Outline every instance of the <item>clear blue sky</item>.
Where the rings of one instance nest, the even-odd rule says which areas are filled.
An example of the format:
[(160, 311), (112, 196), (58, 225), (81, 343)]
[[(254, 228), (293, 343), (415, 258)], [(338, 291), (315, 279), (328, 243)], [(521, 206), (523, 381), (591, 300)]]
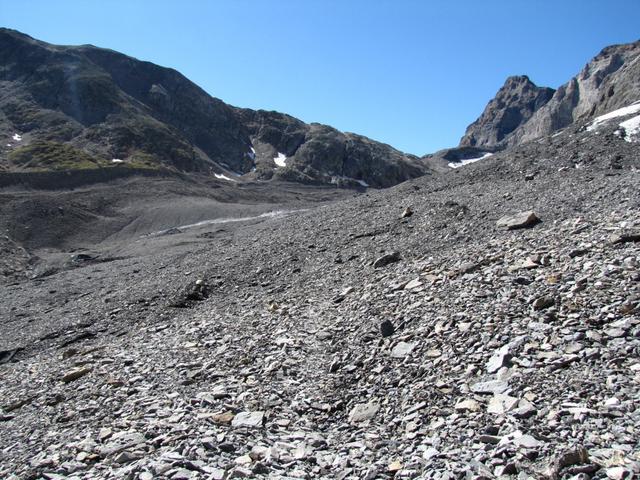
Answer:
[(297, 116), (306, 122), (317, 121), (383, 141), (405, 151), (420, 155), (457, 144), (467, 125), (475, 119), (508, 75), (527, 74), (537, 84), (556, 88), (575, 74), (606, 45), (634, 41), (640, 38), (640, 0), (510, 1), (477, 0), (459, 1), (400, 0), (182, 0), (178, 1), (110, 0), (0, 0), (0, 25), (21, 31), (39, 39), (58, 44), (95, 44), (178, 70), (216, 97), (236, 106), (277, 110)]

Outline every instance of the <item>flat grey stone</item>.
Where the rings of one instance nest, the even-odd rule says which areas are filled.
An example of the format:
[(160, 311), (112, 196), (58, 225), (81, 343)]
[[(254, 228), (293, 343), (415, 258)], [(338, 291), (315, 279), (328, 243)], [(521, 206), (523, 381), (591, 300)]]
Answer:
[(379, 404), (372, 401), (372, 402), (360, 404), (356, 405), (351, 411), (349, 415), (349, 421), (353, 423), (361, 422), (369, 420), (373, 418), (378, 412), (380, 408)]
[(500, 394), (505, 392), (509, 387), (507, 382), (496, 380), (486, 381), (478, 382), (470, 386), (471, 391), (475, 393), (490, 394)]
[(466, 399), (462, 400), (455, 404), (454, 409), (460, 411), (468, 411), (475, 412), (480, 410), (480, 403), (473, 399)]
[(497, 226), (501, 228), (505, 228), (508, 230), (513, 230), (517, 229), (530, 227), (540, 222), (540, 220), (537, 216), (533, 211), (525, 211), (514, 214), (502, 216), (496, 223)]

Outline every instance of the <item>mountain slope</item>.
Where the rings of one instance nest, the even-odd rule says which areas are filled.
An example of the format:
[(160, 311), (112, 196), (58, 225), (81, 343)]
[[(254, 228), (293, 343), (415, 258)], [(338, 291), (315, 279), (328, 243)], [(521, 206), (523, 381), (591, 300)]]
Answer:
[[(176, 71), (138, 60), (116, 52), (91, 46), (58, 46), (35, 40), (16, 31), (0, 28), (0, 135), (3, 139), (0, 149), (0, 169), (7, 171), (82, 168), (104, 168), (114, 164), (147, 168), (163, 167), (185, 172), (217, 173), (227, 179), (247, 175), (248, 179), (280, 178), (315, 183), (369, 184), (378, 187), (385, 187), (427, 173), (429, 169), (416, 158), (364, 137), (342, 133), (330, 127), (306, 123), (283, 114), (234, 108), (211, 96)], [(41, 151), (60, 161), (43, 161)]]
[[(3, 333), (0, 337), (0, 478), (116, 478), (231, 479), (235, 478), (362, 479), (631, 479), (640, 475), (640, 450), (637, 433), (640, 422), (640, 221), (640, 161), (638, 145), (616, 137), (607, 124), (598, 136), (588, 130), (566, 133), (504, 151), (474, 165), (309, 210), (243, 223), (211, 224), (123, 243), (97, 245), (89, 258), (73, 255), (64, 271), (0, 288)], [(504, 214), (533, 209), (542, 221), (531, 228), (507, 231), (495, 224)], [(383, 265), (375, 260), (390, 253), (396, 261)], [(402, 215), (408, 205), (414, 214)]]

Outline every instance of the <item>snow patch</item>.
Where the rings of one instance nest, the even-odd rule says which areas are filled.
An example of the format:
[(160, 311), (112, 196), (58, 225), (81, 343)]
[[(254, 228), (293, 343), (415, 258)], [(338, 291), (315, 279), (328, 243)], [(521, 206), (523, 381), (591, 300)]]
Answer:
[(620, 117), (634, 114), (640, 112), (640, 100), (626, 107), (621, 108), (600, 116), (595, 118), (586, 128), (587, 131), (592, 131), (596, 129), (601, 125), (606, 122), (612, 119)]
[(628, 142), (636, 142), (640, 141), (640, 114), (627, 120), (619, 124), (620, 128), (624, 129), (624, 139)]
[[(243, 217), (221, 218), (209, 220), (206, 220), (191, 224), (183, 225), (176, 227), (179, 230), (185, 230), (203, 226), (251, 221), (272, 218), (285, 217), (300, 212), (305, 212), (309, 209), (297, 209), (293, 210), (276, 210), (268, 212), (255, 216)], [(170, 230), (173, 228), (154, 232), (142, 236), (142, 237), (155, 236), (164, 234)]]
[(463, 159), (459, 161), (455, 162), (450, 162), (449, 161), (448, 166), (455, 169), (455, 168), (459, 168), (468, 164), (474, 163), (489, 157), (493, 155), (493, 153), (485, 153), (485, 154), (479, 157), (471, 158), (467, 159)]
[(115, 158), (111, 160), (111, 163), (116, 164), (121, 164), (125, 162), (121, 159)]
[(256, 155), (255, 149), (252, 147), (250, 147), (250, 152), (246, 152), (246, 154), (251, 160), (255, 161)]
[(214, 175), (217, 179), (226, 180), (232, 182), (236, 182), (236, 180), (230, 178), (223, 174), (219, 174), (215, 173)]
[(20, 141), (22, 140), (22, 136), (20, 134), (16, 133), (12, 136), (12, 139), (15, 141)]
[(357, 183), (363, 187), (368, 188), (370, 185), (366, 183), (366, 182), (362, 180), (344, 176), (332, 176), (330, 182), (332, 184), (337, 184), (340, 180), (344, 181), (348, 181)]
[(287, 157), (282, 153), (278, 152), (276, 157), (273, 158), (273, 160), (278, 167), (286, 167), (286, 163)]

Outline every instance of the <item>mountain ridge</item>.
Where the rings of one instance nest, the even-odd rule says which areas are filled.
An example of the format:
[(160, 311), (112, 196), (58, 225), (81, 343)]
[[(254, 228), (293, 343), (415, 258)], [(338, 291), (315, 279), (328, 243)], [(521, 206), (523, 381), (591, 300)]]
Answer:
[[(139, 60), (112, 50), (90, 46), (58, 46), (39, 41), (17, 31), (2, 29), (0, 33), (0, 79), (2, 86), (0, 93), (0, 133), (10, 139), (17, 129), (22, 137), (19, 147), (8, 142), (0, 149), (0, 163), (5, 169), (44, 167), (36, 162), (25, 165), (12, 163), (12, 151), (35, 142), (48, 142), (40, 148), (60, 149), (60, 144), (66, 144), (93, 157), (96, 168), (108, 167), (114, 160), (137, 167), (156, 168), (163, 166), (185, 172), (212, 173), (232, 181), (279, 178), (309, 183), (386, 187), (430, 172), (429, 168), (415, 156), (402, 153), (385, 144), (358, 135), (340, 132), (332, 127), (305, 123), (286, 114), (233, 107), (212, 96), (175, 70)], [(261, 118), (272, 131), (270, 136), (242, 122), (252, 116)], [(278, 150), (277, 143), (285, 136), (289, 146), (287, 154)], [(260, 134), (259, 149), (254, 149), (252, 136)], [(275, 159), (287, 158), (278, 165)]]

